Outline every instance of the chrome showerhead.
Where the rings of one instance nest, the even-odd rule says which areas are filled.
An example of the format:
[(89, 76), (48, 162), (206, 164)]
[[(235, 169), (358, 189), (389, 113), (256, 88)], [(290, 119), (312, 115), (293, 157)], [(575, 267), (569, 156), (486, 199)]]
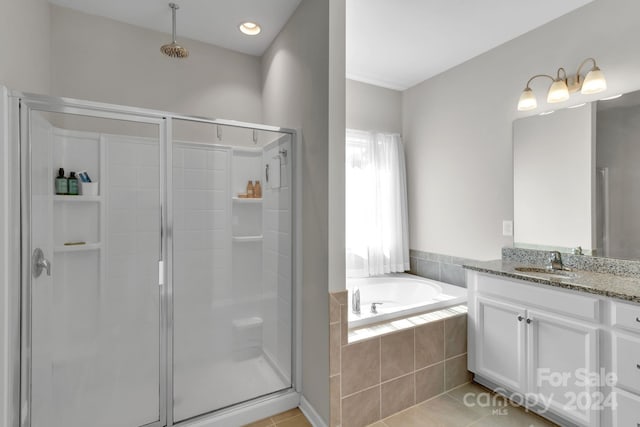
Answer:
[(180, 8), (177, 4), (173, 3), (169, 3), (169, 6), (172, 10), (172, 43), (163, 45), (160, 49), (162, 53), (170, 57), (179, 58), (185, 58), (189, 56), (189, 51), (185, 48), (179, 45), (176, 41), (176, 10)]

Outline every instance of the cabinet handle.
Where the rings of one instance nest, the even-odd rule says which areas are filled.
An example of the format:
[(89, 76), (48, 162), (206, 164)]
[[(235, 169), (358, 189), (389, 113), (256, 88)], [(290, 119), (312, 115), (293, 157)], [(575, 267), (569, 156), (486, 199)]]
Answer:
[[(640, 324), (640, 317), (636, 317), (636, 322), (639, 322)], [(638, 424), (638, 427), (640, 427), (640, 424)]]
[(518, 315), (517, 318), (518, 321), (520, 322), (525, 319), (524, 318), (522, 315)]
[(636, 364), (637, 369), (639, 369), (640, 371), (640, 364)]
[(532, 319), (528, 318), (527, 317), (526, 322), (527, 324), (531, 324), (532, 323)]

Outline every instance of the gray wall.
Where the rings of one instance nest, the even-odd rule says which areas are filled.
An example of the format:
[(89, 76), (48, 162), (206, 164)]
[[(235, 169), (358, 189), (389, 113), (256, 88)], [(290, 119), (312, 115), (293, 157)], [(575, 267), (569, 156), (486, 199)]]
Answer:
[[(405, 91), (403, 95), (403, 133), (407, 158), (411, 249), (477, 259), (494, 259), (500, 257), (500, 247), (513, 244), (511, 237), (502, 237), (502, 219), (513, 219), (512, 178), (512, 120), (525, 115), (516, 111), (517, 100), (529, 77), (539, 73), (553, 73), (561, 66), (573, 73), (584, 58), (594, 56), (608, 79), (608, 95), (640, 88), (640, 44), (631, 41), (640, 39), (639, 15), (640, 3), (635, 0), (597, 0), (588, 5)], [(549, 108), (543, 102), (548, 84), (537, 80), (532, 86), (540, 106), (534, 114)], [(573, 95), (570, 102), (575, 104), (603, 96)]]
[(302, 129), (302, 175), (303, 185), (302, 194), (303, 270), (302, 345), (303, 371), (302, 384), (304, 396), (327, 422), (329, 417), (328, 316), (328, 165), (329, 77), (329, 0), (303, 0), (285, 27), (263, 57), (263, 116), (265, 121)]
[(49, 92), (50, 84), (50, 56), (49, 38), (50, 34), (49, 7), (47, 0), (14, 0), (2, 2), (2, 11), (0, 15), (0, 39), (3, 43), (3, 53), (0, 57), (0, 85), (4, 85), (11, 89), (45, 94)]
[(402, 92), (347, 79), (346, 82), (346, 127), (352, 129), (398, 133), (402, 133)]
[(52, 94), (62, 96), (171, 111), (180, 113), (253, 122), (262, 122), (260, 58), (232, 51), (193, 40), (178, 38), (189, 50), (191, 55), (183, 61), (161, 55), (160, 46), (170, 41), (169, 35), (104, 18), (51, 5)]
[[(0, 16), (0, 38), (3, 42), (3, 53), (0, 57), (0, 84), (9, 88), (29, 92), (48, 93), (50, 86), (49, 25), (49, 3), (45, 0), (21, 0), (19, 1), (3, 1)], [(11, 375), (14, 367), (6, 363), (10, 346), (8, 340), (14, 340), (15, 336), (9, 337), (10, 328), (14, 325), (8, 323), (10, 315), (13, 321), (16, 307), (15, 294), (11, 292), (16, 289), (10, 275), (16, 266), (16, 260), (12, 258), (14, 254), (10, 245), (10, 236), (16, 236), (17, 231), (9, 221), (9, 208), (16, 205), (8, 200), (10, 187), (16, 177), (9, 175), (9, 166), (14, 164), (11, 154), (6, 123), (7, 106), (4, 90), (0, 90), (0, 314), (0, 381), (0, 426), (18, 423), (13, 417), (16, 413), (10, 401), (11, 389), (14, 379)]]

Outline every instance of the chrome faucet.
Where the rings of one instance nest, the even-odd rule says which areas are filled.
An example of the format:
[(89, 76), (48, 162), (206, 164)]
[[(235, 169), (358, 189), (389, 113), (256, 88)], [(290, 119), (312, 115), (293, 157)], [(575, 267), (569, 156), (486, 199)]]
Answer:
[(378, 314), (377, 307), (377, 305), (380, 305), (384, 303), (380, 302), (374, 302), (370, 304), (372, 305), (371, 306), (370, 311), (373, 314)]
[(549, 257), (549, 264), (546, 269), (553, 270), (564, 270), (564, 266), (562, 260), (561, 255), (559, 251), (551, 251)]
[(352, 292), (352, 312), (355, 314), (359, 314), (361, 313), (360, 308), (360, 291), (361, 290), (357, 289), (356, 290)]

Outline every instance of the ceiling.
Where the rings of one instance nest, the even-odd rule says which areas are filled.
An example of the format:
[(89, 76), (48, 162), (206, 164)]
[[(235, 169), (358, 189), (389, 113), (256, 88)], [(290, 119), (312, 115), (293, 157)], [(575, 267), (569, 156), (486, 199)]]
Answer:
[[(302, 0), (174, 0), (181, 7), (177, 12), (177, 39), (190, 38), (248, 54), (260, 56), (273, 41)], [(53, 4), (104, 17), (169, 34), (171, 33), (171, 11), (168, 6), (169, 0), (48, 0)], [(243, 34), (238, 30), (238, 24), (248, 20), (258, 22), (262, 27), (262, 32), (257, 36), (250, 37)]]
[(404, 90), (540, 26), (594, 0), (361, 0), (347, 0), (346, 29), (347, 78), (398, 90)]
[[(582, 6), (594, 0), (346, 0), (346, 70), (347, 78), (399, 90), (404, 90)], [(189, 38), (260, 57), (275, 38), (302, 0), (174, 0), (180, 6), (177, 17), (177, 39)], [(171, 30), (171, 12), (167, 0), (48, 0), (53, 4), (170, 34)], [(257, 21), (262, 27), (262, 33), (254, 37), (244, 35), (238, 29), (238, 24), (248, 20)]]

